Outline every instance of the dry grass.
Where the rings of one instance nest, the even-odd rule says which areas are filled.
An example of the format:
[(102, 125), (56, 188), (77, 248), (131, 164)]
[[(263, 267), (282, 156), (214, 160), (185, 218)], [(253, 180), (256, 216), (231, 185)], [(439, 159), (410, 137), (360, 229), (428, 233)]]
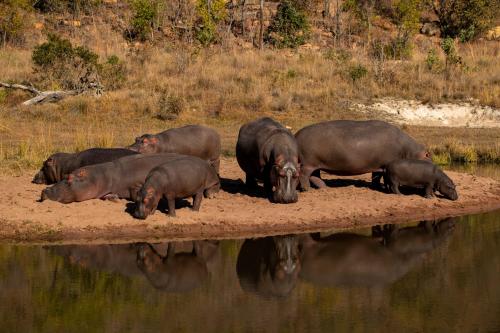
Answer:
[[(128, 80), (122, 89), (107, 93), (99, 99), (89, 96), (73, 97), (57, 104), (25, 108), (16, 106), (29, 96), (24, 92), (0, 93), (0, 162), (2, 167), (8, 170), (37, 167), (51, 152), (80, 150), (95, 146), (120, 146), (130, 144), (135, 136), (189, 123), (205, 124), (218, 129), (223, 138), (224, 155), (232, 155), (239, 125), (249, 120), (264, 115), (271, 115), (296, 130), (307, 124), (329, 119), (363, 119), (371, 116), (351, 111), (349, 105), (353, 102), (365, 102), (371, 99), (388, 96), (433, 102), (473, 98), (484, 104), (500, 107), (500, 47), (498, 43), (481, 43), (461, 47), (460, 52), (468, 68), (455, 68), (446, 73), (427, 69), (425, 61), (427, 50), (435, 46), (430, 41), (416, 49), (412, 60), (378, 63), (369, 57), (364, 49), (348, 50), (297, 51), (201, 49), (182, 47), (175, 49), (147, 48), (137, 51), (125, 53), (121, 44), (103, 43), (93, 43), (101, 56), (117, 53), (126, 61), (128, 68)], [(457, 160), (470, 161), (499, 161), (499, 130), (484, 130), (428, 129), (411, 127), (408, 131), (431, 148), (441, 162)], [(19, 82), (33, 80), (29, 50), (5, 49), (0, 51), (0, 79)], [(349, 67), (359, 63), (368, 69), (368, 75), (354, 82), (349, 75)], [(173, 121), (160, 120), (172, 107), (181, 114)]]

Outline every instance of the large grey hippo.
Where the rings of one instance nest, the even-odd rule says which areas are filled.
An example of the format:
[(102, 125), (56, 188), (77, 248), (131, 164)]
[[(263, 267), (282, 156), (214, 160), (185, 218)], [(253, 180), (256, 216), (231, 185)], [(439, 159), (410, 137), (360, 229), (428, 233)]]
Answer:
[(77, 153), (56, 153), (52, 155), (44, 162), (42, 167), (38, 173), (33, 177), (33, 183), (50, 185), (58, 182), (62, 180), (73, 171), (84, 166), (108, 162), (112, 161), (125, 156), (137, 154), (139, 153), (127, 149), (119, 148), (93, 148)]
[(454, 183), (442, 170), (432, 163), (425, 161), (407, 159), (409, 160), (397, 160), (389, 163), (385, 169), (384, 180), (385, 185), (395, 194), (401, 194), (399, 190), (399, 185), (404, 185), (414, 187), (421, 187), (425, 188), (425, 198), (431, 198), (435, 196), (434, 192), (439, 191), (442, 195), (451, 200), (458, 200), (458, 195)]
[(173, 154), (156, 154), (148, 155), (136, 154), (138, 155), (126, 156), (111, 162), (103, 163), (84, 167), (77, 169), (68, 175), (68, 177), (54, 185), (43, 190), (41, 196), (41, 201), (48, 199), (65, 203), (78, 202), (98, 198), (119, 198), (135, 200), (138, 191), (141, 187), (150, 171), (157, 166), (176, 159), (190, 158), (188, 156)]
[(301, 165), (300, 185), (302, 190), (308, 190), (310, 186), (309, 180), (317, 187), (326, 187), (325, 183), (319, 178), (319, 170), (338, 175), (356, 175), (373, 172), (373, 183), (377, 186), (382, 175), (382, 169), (394, 160), (408, 158), (430, 160), (430, 154), (426, 151), (425, 147), (395, 126), (385, 122), (376, 120), (364, 121), (339, 120), (319, 123), (305, 127), (296, 133)]
[(236, 149), (236, 155), (238, 163), (242, 169), (246, 174), (246, 184), (251, 187), (256, 185), (256, 180), (260, 180), (264, 182), (264, 187), (267, 194), (273, 202), (280, 203), (292, 203), (297, 201), (298, 197), (296, 189), (298, 185), (298, 179), (300, 171), (298, 160), (298, 149), (296, 141), (292, 133), (279, 123), (268, 117), (264, 117), (251, 122), (247, 123), (240, 128)]
[(166, 198), (168, 206), (168, 214), (175, 217), (175, 199), (181, 199), (189, 197), (193, 197), (193, 211), (199, 211), (203, 195), (208, 198), (220, 190), (220, 180), (214, 168), (207, 162), (197, 157), (191, 156), (186, 156), (183, 158), (170, 161), (154, 168), (148, 175), (142, 188), (139, 190), (136, 201), (136, 209), (133, 216), (141, 219), (145, 219), (149, 215), (154, 213), (161, 198)]
[(189, 125), (178, 128), (172, 128), (157, 134), (145, 134), (135, 139), (135, 143), (127, 148), (144, 154), (161, 153), (174, 153), (195, 156), (210, 162), (219, 174), (221, 143), (220, 136), (215, 130), (201, 125)]

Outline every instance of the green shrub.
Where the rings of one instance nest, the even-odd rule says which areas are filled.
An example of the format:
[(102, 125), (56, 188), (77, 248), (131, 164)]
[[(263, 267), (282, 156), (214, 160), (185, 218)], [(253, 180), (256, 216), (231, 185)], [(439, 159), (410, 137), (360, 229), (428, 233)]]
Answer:
[(126, 34), (129, 39), (134, 40), (139, 40), (144, 41), (148, 39), (151, 33), (153, 28), (154, 20), (157, 14), (151, 0), (131, 0), (133, 15), (130, 24), (131, 27), (127, 30)]
[(70, 41), (53, 34), (48, 35), (48, 41), (35, 47), (32, 56), (35, 74), (38, 76), (40, 83), (44, 84), (51, 87), (60, 87), (66, 89), (83, 89), (91, 86), (100, 85), (101, 77), (106, 84), (104, 88), (111, 89), (116, 89), (126, 80), (126, 69), (124, 64), (115, 56), (109, 57), (105, 63), (99, 63), (99, 57), (96, 53), (84, 46), (73, 46)]
[(348, 70), (349, 74), (350, 77), (353, 82), (353, 84), (357, 81), (363, 78), (368, 74), (368, 70), (363, 65), (359, 64), (355, 64), (355, 65), (350, 66)]
[(116, 55), (111, 55), (113, 56), (108, 57), (106, 62), (99, 65), (99, 73), (102, 83), (107, 90), (114, 90), (123, 87), (124, 84), (127, 78), (127, 69), (125, 63), (119, 59)]
[(431, 71), (433, 71), (441, 67), (441, 62), (437, 53), (436, 49), (433, 48), (429, 50), (426, 58), (425, 61), (427, 68)]
[(265, 41), (279, 48), (294, 48), (304, 44), (309, 37), (310, 27), (307, 17), (304, 12), (296, 8), (292, 2), (288, 0), (281, 2), (279, 6), (276, 14), (267, 30), (265, 37)]
[(500, 14), (500, 0), (456, 0), (452, 1), (444, 1), (434, 2), (434, 10), (439, 18), (440, 26), (443, 37), (449, 37), (453, 38), (458, 37), (463, 42), (471, 40), (492, 26), (498, 18)]
[(227, 15), (225, 0), (214, 0), (210, 1), (204, 0), (197, 0), (196, 5), (196, 9), (198, 17), (198, 22), (195, 27), (195, 37), (202, 45), (206, 46), (219, 41), (219, 37), (217, 29), (218, 25), (219, 24), (224, 21)]
[(0, 2), (0, 40), (3, 44), (21, 42), (23, 39), (23, 32), (24, 32), (27, 15), (26, 15), (29, 8), (29, 0), (6, 0)]
[(444, 39), (443, 38), (441, 45), (446, 57), (446, 68), (449, 68), (449, 66), (461, 65), (462, 63), (462, 59), (458, 54), (455, 47), (455, 42), (453, 38), (448, 37)]
[(86, 14), (90, 14), (92, 10), (99, 6), (102, 2), (102, 0), (37, 0), (32, 2), (34, 8), (40, 11), (45, 13), (54, 12), (60, 12), (69, 11), (74, 14), (79, 16), (81, 12)]

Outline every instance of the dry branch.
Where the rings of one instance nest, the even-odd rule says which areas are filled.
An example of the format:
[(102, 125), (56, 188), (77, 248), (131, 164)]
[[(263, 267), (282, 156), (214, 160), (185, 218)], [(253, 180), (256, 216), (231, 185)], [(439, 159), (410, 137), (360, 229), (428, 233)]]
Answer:
[[(44, 103), (49, 102), (56, 102), (61, 100), (68, 96), (72, 96), (80, 94), (86, 91), (88, 89), (81, 89), (65, 91), (40, 91), (32, 86), (28, 86), (20, 84), (12, 84), (0, 82), (0, 87), (12, 89), (18, 89), (28, 91), (36, 95), (36, 96), (22, 103), (22, 105), (28, 106), (31, 105)], [(99, 95), (101, 90), (102, 92), (102, 87), (98, 85), (93, 85), (88, 88), (94, 88)]]

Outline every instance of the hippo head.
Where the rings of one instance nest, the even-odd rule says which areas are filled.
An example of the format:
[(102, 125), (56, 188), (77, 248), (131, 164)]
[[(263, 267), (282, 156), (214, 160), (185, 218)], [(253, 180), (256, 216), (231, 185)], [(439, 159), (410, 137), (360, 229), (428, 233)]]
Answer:
[(97, 186), (97, 182), (87, 168), (80, 168), (68, 175), (64, 180), (60, 181), (54, 185), (43, 190), (41, 196), (41, 202), (47, 199), (64, 203), (69, 203), (77, 201), (82, 201), (100, 197), (99, 192), (99, 187)]
[(62, 160), (70, 154), (58, 153), (52, 155), (44, 162), (42, 167), (38, 173), (33, 178), (32, 182), (36, 184), (47, 184), (47, 185), (56, 183), (62, 179)]
[(158, 153), (160, 152), (160, 140), (158, 136), (156, 135), (149, 134), (145, 134), (140, 137), (137, 137), (134, 144), (128, 147), (131, 150), (141, 153), (145, 154)]
[(443, 177), (441, 178), (437, 184), (436, 189), (437, 190), (444, 196), (449, 199), (454, 201), (458, 199), (458, 195), (456, 189), (456, 187), (452, 180), (447, 176), (443, 174)]
[(154, 214), (161, 196), (157, 194), (157, 192), (150, 184), (146, 183), (139, 191), (137, 195), (136, 202), (136, 208), (133, 215), (139, 219), (146, 219), (150, 215)]
[(274, 203), (294, 203), (298, 201), (297, 187), (299, 183), (299, 176), (300, 168), (297, 158), (286, 160), (283, 155), (278, 155), (275, 160), (275, 162), (271, 168), (269, 177), (272, 194), (271, 198)]

